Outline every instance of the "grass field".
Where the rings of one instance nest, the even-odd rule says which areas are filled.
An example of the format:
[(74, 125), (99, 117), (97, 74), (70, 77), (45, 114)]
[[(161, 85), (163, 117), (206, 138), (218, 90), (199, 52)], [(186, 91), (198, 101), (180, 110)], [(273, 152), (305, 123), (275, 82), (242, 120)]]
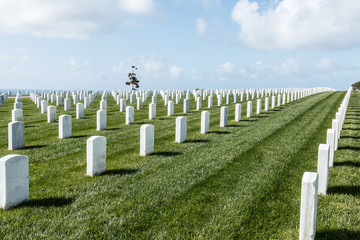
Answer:
[[(10, 154), (23, 154), (29, 156), (30, 168), (30, 200), (20, 206), (9, 211), (0, 210), (0, 238), (20, 238), (87, 239), (91, 238), (158, 239), (298, 239), (301, 180), (304, 171), (316, 172), (318, 145), (326, 141), (326, 129), (331, 127), (331, 122), (346, 92), (328, 92), (311, 96), (254, 116), (250, 119), (245, 118), (246, 103), (242, 103), (242, 121), (234, 122), (234, 104), (229, 105), (229, 127), (219, 128), (220, 106), (210, 109), (210, 134), (200, 135), (200, 119), (201, 111), (197, 111), (192, 97), (189, 114), (182, 114), (182, 104), (175, 105), (175, 116), (167, 117), (167, 109), (158, 95), (157, 120), (148, 120), (148, 101), (142, 110), (135, 110), (135, 125), (125, 125), (125, 113), (121, 113), (113, 98), (108, 94), (108, 130), (96, 132), (96, 112), (99, 108), (100, 96), (95, 100), (90, 109), (85, 109), (85, 119), (75, 119), (75, 105), (70, 112), (63, 111), (63, 107), (57, 107), (57, 114), (72, 114), (73, 138), (58, 140), (58, 123), (46, 123), (46, 114), (41, 114), (29, 98), (23, 98), (25, 130), (25, 150), (7, 151), (7, 125), (10, 121), (14, 99), (8, 99), (0, 109), (0, 157)], [(359, 171), (360, 161), (357, 156), (360, 146), (360, 126), (360, 94), (353, 93), (338, 150), (335, 156), (335, 165), (329, 172), (329, 195), (319, 197), (317, 236), (321, 239), (330, 239), (337, 236), (359, 237), (360, 202)], [(107, 172), (103, 175), (91, 178), (86, 176), (86, 140), (95, 134), (107, 137)], [(139, 138), (140, 126), (146, 122), (155, 126), (155, 154), (145, 157), (139, 157)], [(182, 144), (175, 144), (175, 120), (176, 116), (186, 116), (188, 120), (188, 141)], [(207, 102), (203, 101), (203, 109), (207, 110)]]

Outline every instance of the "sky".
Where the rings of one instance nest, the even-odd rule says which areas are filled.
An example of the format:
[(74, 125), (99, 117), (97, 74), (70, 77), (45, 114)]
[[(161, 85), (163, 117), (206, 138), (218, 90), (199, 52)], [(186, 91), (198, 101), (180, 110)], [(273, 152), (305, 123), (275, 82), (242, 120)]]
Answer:
[(191, 89), (195, 88), (212, 89), (330, 87), (340, 90), (347, 90), (351, 84), (360, 80), (360, 1), (354, 0), (166, 0), (0, 0), (0, 89), (14, 89), (113, 90), (130, 89), (124, 84), (133, 64), (138, 68), (136, 72), (140, 83), (140, 89)]

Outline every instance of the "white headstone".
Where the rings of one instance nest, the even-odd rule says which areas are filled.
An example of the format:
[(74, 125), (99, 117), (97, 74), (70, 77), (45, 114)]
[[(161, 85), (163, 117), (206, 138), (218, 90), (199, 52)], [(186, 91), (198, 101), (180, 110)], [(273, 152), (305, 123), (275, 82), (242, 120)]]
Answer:
[(41, 113), (47, 113), (48, 101), (46, 100), (42, 100), (41, 103)]
[(332, 167), (334, 162), (334, 154), (335, 138), (335, 130), (333, 129), (328, 129), (327, 132), (327, 136), (326, 145), (327, 143), (330, 147), (329, 163), (329, 167)]
[(221, 106), (220, 113), (220, 127), (225, 127), (227, 126), (228, 114), (228, 108), (224, 106), (222, 108)]
[(196, 101), (197, 105), (196, 110), (201, 110), (202, 105), (202, 101), (201, 97), (198, 97), (197, 99), (197, 103)]
[(23, 110), (21, 109), (13, 109), (12, 112), (12, 120), (13, 122), (18, 121), (23, 121)]
[(235, 107), (235, 121), (237, 122), (241, 120), (241, 104), (236, 104)]
[(85, 97), (84, 100), (84, 108), (90, 108), (90, 98), (89, 97)]
[(175, 142), (178, 143), (182, 143), (186, 141), (187, 135), (187, 118), (185, 117), (177, 117), (176, 120), (176, 127)]
[(302, 179), (301, 196), (300, 217), (300, 221), (299, 240), (307, 240), (315, 238), (316, 230), (317, 206), (318, 179), (318, 174), (311, 172), (305, 172)]
[(261, 99), (257, 99), (257, 105), (256, 114), (260, 114), (261, 112), (262, 104), (262, 100)]
[(269, 109), (269, 99), (267, 96), (265, 99), (265, 104), (264, 111), (268, 111)]
[(185, 99), (184, 100), (183, 107), (183, 111), (184, 113), (188, 113), (189, 111), (189, 99), (187, 98)]
[(10, 209), (23, 202), (29, 200), (29, 165), (28, 156), (22, 155), (8, 155), (0, 158), (0, 207), (6, 210)]
[(8, 150), (13, 150), (20, 149), (24, 147), (24, 123), (20, 121), (16, 121), (8, 123)]
[(219, 93), (217, 96), (218, 102), (218, 106), (221, 106), (222, 104), (222, 97)]
[(271, 108), (275, 108), (276, 102), (276, 97), (274, 96), (272, 96), (271, 104)]
[(134, 122), (134, 107), (132, 106), (127, 106), (126, 109), (126, 123), (127, 125), (135, 123)]
[(105, 130), (107, 127), (107, 117), (106, 110), (98, 110), (97, 113), (97, 125), (96, 130), (98, 131)]
[(168, 101), (168, 114), (166, 115), (171, 116), (175, 115), (174, 114), (174, 102), (172, 101)]
[(93, 176), (98, 175), (106, 171), (106, 138), (102, 136), (91, 136), (87, 141), (87, 167), (86, 174), (89, 176)]
[(336, 130), (335, 131), (335, 139), (334, 150), (337, 150), (338, 146), (338, 141), (339, 137), (338, 139), (339, 130), (338, 132), (339, 128), (339, 121), (337, 119), (333, 119), (332, 122), (332, 129)]
[(71, 116), (69, 115), (61, 115), (59, 118), (59, 138), (61, 139), (66, 138), (70, 138), (72, 135), (72, 127)]
[(14, 103), (14, 109), (22, 109), (22, 103), (20, 102), (16, 102), (18, 103)]
[(213, 105), (213, 97), (211, 94), (208, 98), (208, 108), (211, 108)]
[(56, 106), (62, 106), (62, 103), (63, 99), (62, 101), (62, 96), (57, 96), (56, 99)]
[(64, 110), (66, 111), (70, 111), (71, 109), (71, 99), (69, 98), (65, 98), (64, 103)]
[(105, 110), (106, 112), (107, 108), (107, 101), (103, 100), (101, 100), (100, 103), (100, 110)]
[(82, 103), (77, 103), (76, 106), (76, 119), (83, 119), (84, 117), (84, 104)]
[(56, 122), (57, 115), (56, 114), (56, 106), (48, 106), (47, 109), (47, 119), (48, 123), (55, 122)]
[(200, 132), (201, 134), (205, 134), (209, 132), (210, 115), (210, 112), (208, 111), (203, 111), (201, 114), (201, 130)]
[(151, 120), (156, 119), (156, 104), (154, 103), (150, 103), (149, 106), (149, 119)]
[(120, 98), (120, 112), (125, 112), (126, 110), (126, 100), (122, 98), (121, 100)]
[(248, 101), (247, 104), (247, 116), (248, 118), (252, 117), (252, 101)]
[(331, 145), (326, 144), (321, 144), (319, 145), (318, 156), (318, 163), (317, 167), (318, 179), (318, 194), (323, 194), (325, 195), (327, 191), (328, 181), (329, 160), (330, 146)]
[(154, 126), (149, 124), (144, 124), (146, 125), (142, 125), (140, 129), (140, 156), (145, 156), (154, 153)]
[(137, 101), (137, 108), (138, 110), (142, 109), (142, 98), (138, 98)]

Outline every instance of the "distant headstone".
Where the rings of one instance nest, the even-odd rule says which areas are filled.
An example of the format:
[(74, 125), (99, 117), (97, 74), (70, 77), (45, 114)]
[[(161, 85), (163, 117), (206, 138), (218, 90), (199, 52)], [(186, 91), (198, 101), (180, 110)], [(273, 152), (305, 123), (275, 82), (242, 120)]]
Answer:
[(221, 107), (220, 114), (220, 127), (225, 127), (227, 126), (228, 114), (228, 108), (226, 106), (222, 106), (224, 107)]
[(127, 125), (135, 123), (134, 122), (134, 107), (132, 106), (127, 106), (126, 109), (126, 123)]
[(71, 109), (71, 99), (69, 98), (65, 98), (64, 103), (64, 110), (66, 111), (70, 111)]
[(69, 115), (61, 115), (59, 118), (59, 137), (60, 139), (69, 138), (72, 136), (72, 127), (71, 116)]
[(319, 145), (318, 156), (318, 163), (317, 167), (318, 179), (318, 194), (323, 194), (325, 195), (327, 191), (328, 181), (329, 160), (330, 146), (331, 145), (326, 144), (321, 144)]
[(140, 129), (140, 156), (146, 156), (151, 154), (154, 153), (154, 126), (149, 124), (144, 124), (146, 125), (142, 125)]
[(29, 165), (28, 156), (22, 155), (8, 155), (0, 158), (0, 207), (4, 209), (4, 210), (8, 210), (29, 199)]
[(238, 122), (241, 120), (241, 104), (236, 104), (235, 107), (235, 121)]
[(265, 104), (264, 111), (269, 111), (269, 99), (267, 96), (265, 99)]
[(56, 112), (56, 107), (54, 106), (48, 106), (47, 109), (47, 119), (48, 123), (55, 122), (56, 122), (57, 115)]
[(201, 114), (201, 130), (200, 132), (201, 134), (205, 134), (209, 132), (210, 115), (210, 112), (208, 111), (203, 111)]
[(248, 118), (252, 117), (252, 101), (248, 101), (247, 104), (247, 116)]
[(23, 110), (21, 109), (13, 109), (12, 112), (12, 120), (13, 122), (18, 121), (23, 121)]
[(183, 107), (183, 111), (184, 113), (188, 113), (189, 111), (189, 99), (187, 98), (185, 99), (184, 100)]
[(41, 113), (47, 113), (48, 101), (46, 100), (42, 100), (41, 103)]
[(260, 114), (261, 112), (262, 104), (262, 100), (261, 99), (257, 99), (257, 105), (256, 114)]
[(76, 106), (76, 119), (83, 119), (84, 117), (84, 104), (82, 103), (77, 103)]
[(98, 110), (97, 113), (97, 125), (96, 130), (98, 131), (105, 130), (107, 126), (107, 117), (106, 110)]
[(152, 103), (150, 103), (149, 106), (149, 119), (151, 120), (156, 119), (156, 104)]
[(8, 150), (14, 150), (23, 148), (25, 146), (24, 143), (24, 123), (20, 121), (16, 121), (8, 123)]
[(334, 129), (327, 129), (327, 134), (326, 145), (327, 143), (330, 147), (329, 162), (329, 167), (332, 167), (334, 162), (334, 154), (335, 138), (336, 134)]
[(106, 171), (106, 138), (102, 136), (91, 136), (87, 141), (87, 166), (86, 175), (91, 176), (95, 176), (100, 174)]
[(126, 100), (122, 98), (121, 100), (120, 98), (120, 112), (125, 112), (126, 110)]
[(186, 141), (187, 135), (187, 118), (185, 117), (177, 117), (176, 120), (176, 127), (175, 142), (178, 143), (182, 143)]
[(172, 101), (168, 101), (168, 114), (166, 115), (171, 116), (175, 115), (174, 114), (174, 102)]
[(106, 111), (107, 109), (107, 101), (105, 100), (101, 100), (100, 103), (100, 110), (102, 110)]

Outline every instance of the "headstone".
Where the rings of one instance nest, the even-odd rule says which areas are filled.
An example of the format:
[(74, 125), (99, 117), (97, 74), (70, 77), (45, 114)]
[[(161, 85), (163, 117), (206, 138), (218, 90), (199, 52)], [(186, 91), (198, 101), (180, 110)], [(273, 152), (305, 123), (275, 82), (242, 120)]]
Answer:
[(208, 111), (203, 111), (201, 114), (201, 130), (200, 132), (201, 134), (205, 134), (209, 132), (210, 115), (210, 112)]
[(23, 121), (23, 110), (19, 109), (13, 109), (12, 112), (12, 120), (13, 122), (18, 121)]
[(144, 124), (146, 125), (141, 126), (140, 131), (140, 156), (146, 156), (151, 154), (154, 153), (154, 126), (149, 124)]
[(277, 95), (277, 106), (280, 106), (281, 104), (281, 95), (279, 95), (281, 94)]
[(184, 113), (188, 113), (189, 111), (189, 99), (187, 98), (185, 99), (184, 100), (183, 107), (183, 111)]
[(107, 117), (106, 110), (98, 110), (97, 113), (97, 125), (96, 130), (98, 131), (105, 130), (107, 127)]
[(173, 116), (174, 114), (174, 102), (172, 101), (168, 101), (168, 116)]
[(134, 107), (132, 106), (127, 106), (126, 109), (126, 123), (127, 125), (135, 123), (134, 122)]
[(202, 101), (201, 97), (198, 97), (197, 100), (197, 105), (196, 110), (201, 110), (202, 105)]
[(226, 106), (222, 106), (224, 107), (221, 107), (220, 114), (220, 127), (225, 127), (227, 126), (228, 114), (228, 108)]
[(48, 106), (47, 109), (47, 119), (48, 123), (55, 122), (56, 122), (56, 117), (57, 119), (56, 112), (56, 107), (54, 106)]
[(219, 93), (219, 95), (217, 95), (218, 102), (218, 106), (221, 106), (222, 104), (222, 97)]
[(168, 105), (169, 97), (168, 95), (165, 95), (164, 100), (164, 105)]
[(64, 110), (66, 111), (70, 111), (71, 109), (71, 99), (69, 98), (65, 98), (64, 103)]
[(265, 99), (265, 104), (264, 111), (269, 111), (269, 99), (267, 96)]
[(252, 101), (248, 101), (247, 104), (247, 116), (248, 118), (252, 117)]
[(335, 131), (335, 139), (334, 150), (336, 151), (338, 147), (338, 139), (339, 121), (337, 119), (333, 119), (332, 122), (332, 129), (336, 130)]
[(87, 166), (86, 175), (91, 176), (99, 175), (100, 174), (106, 171), (106, 138), (102, 136), (91, 136), (87, 141)]
[(126, 110), (126, 100), (124, 99), (120, 99), (120, 112), (125, 112)]
[(14, 150), (23, 148), (25, 146), (24, 143), (24, 123), (20, 121), (16, 121), (8, 123), (8, 150)]
[(85, 97), (84, 100), (84, 108), (90, 108), (90, 98), (89, 97)]
[(276, 97), (274, 96), (272, 96), (271, 105), (272, 110), (274, 107), (275, 109), (276, 101)]
[(176, 120), (176, 127), (175, 142), (178, 143), (182, 143), (186, 141), (187, 135), (187, 118), (185, 117), (177, 117)]
[(137, 101), (137, 108), (138, 110), (142, 109), (142, 98), (138, 98)]
[(152, 103), (150, 103), (149, 106), (149, 119), (151, 120), (156, 119), (156, 104)]
[(327, 134), (326, 145), (327, 143), (330, 147), (329, 162), (329, 167), (332, 167), (334, 162), (334, 152), (335, 138), (336, 134), (334, 129), (327, 129)]
[(72, 136), (72, 127), (71, 116), (69, 115), (61, 115), (59, 118), (59, 137), (60, 139), (69, 138)]
[(25, 201), (29, 200), (29, 165), (28, 156), (15, 154), (13, 155), (8, 155), (0, 158), (0, 207), (4, 209), (4, 210), (8, 210)]
[(62, 100), (63, 102), (62, 97), (62, 96), (56, 96), (56, 106), (62, 106)]
[(261, 112), (262, 104), (262, 100), (261, 99), (257, 99), (257, 105), (256, 114), (260, 114)]
[(101, 100), (100, 103), (100, 110), (105, 110), (106, 112), (107, 108), (107, 101), (103, 100)]
[(227, 94), (226, 97), (226, 105), (229, 105), (230, 103), (230, 94)]
[(318, 182), (318, 174), (311, 172), (305, 172), (302, 179), (301, 195), (300, 218), (300, 222), (299, 239), (304, 240), (315, 239), (316, 229), (317, 207)]
[(213, 104), (213, 97), (211, 94), (208, 98), (208, 108), (212, 108)]
[(82, 103), (77, 103), (76, 106), (76, 119), (83, 119), (84, 117), (84, 104)]
[(48, 101), (46, 100), (42, 100), (41, 103), (41, 113), (47, 113)]
[(22, 109), (22, 103), (20, 102), (16, 102), (18, 103), (14, 103), (14, 109)]
[(37, 107), (38, 108), (42, 107), (41, 106), (41, 101), (43, 100), (42, 97), (38, 97), (36, 101)]
[(327, 191), (328, 181), (329, 160), (330, 146), (331, 145), (326, 144), (321, 144), (319, 145), (318, 156), (318, 163), (317, 167), (318, 179), (318, 194), (323, 194), (325, 195)]
[(235, 121), (238, 122), (241, 120), (241, 104), (236, 104), (235, 107)]

